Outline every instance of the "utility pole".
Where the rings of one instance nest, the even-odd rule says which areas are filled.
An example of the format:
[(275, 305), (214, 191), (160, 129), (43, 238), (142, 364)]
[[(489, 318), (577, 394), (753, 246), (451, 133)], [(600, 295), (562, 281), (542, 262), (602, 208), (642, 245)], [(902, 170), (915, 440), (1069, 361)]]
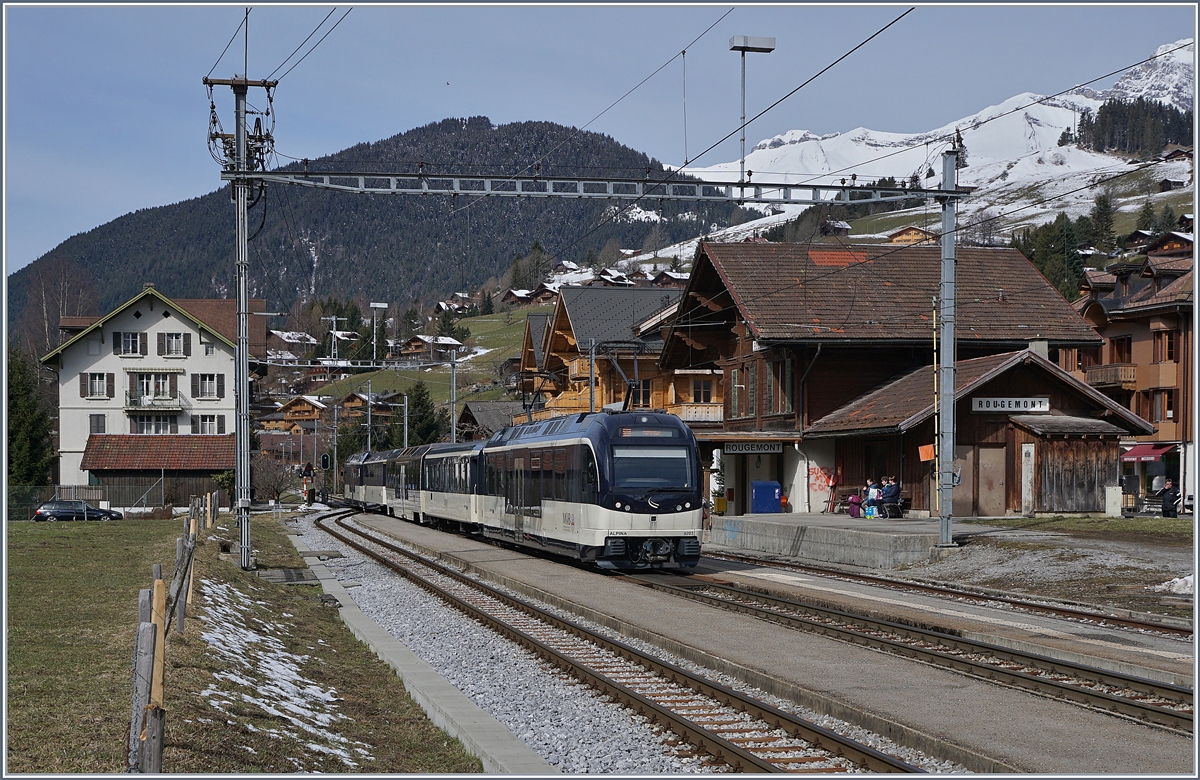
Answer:
[[(204, 79), (203, 83), (209, 88), (211, 108), (209, 142), (223, 152), (225, 175), (231, 178), (235, 207), (236, 232), (235, 247), (237, 331), (234, 392), (236, 403), (235, 434), (235, 503), (240, 534), (240, 565), (245, 571), (252, 568), (249, 512), (250, 508), (249, 405), (248, 296), (247, 292), (248, 258), (247, 213), (252, 180), (249, 175), (256, 168), (265, 168), (264, 160), (273, 140), (257, 120), (252, 138), (248, 138), (246, 119), (248, 89), (252, 86), (266, 89), (269, 103), (277, 81), (251, 81), (243, 74), (232, 79)], [(231, 139), (227, 134), (217, 132), (215, 104), (211, 100), (212, 86), (229, 86), (233, 89), (235, 105), (235, 131)], [(249, 147), (251, 140), (254, 146), (252, 155)]]
[(377, 362), (377, 330), (376, 317), (378, 310), (387, 310), (388, 304), (384, 303), (371, 302), (369, 305), (372, 311), (372, 341), (373, 345), (372, 362)]
[(371, 380), (368, 380), (367, 401), (366, 400), (367, 410), (367, 451), (371, 452), (372, 434), (372, 415)]
[(589, 370), (589, 413), (595, 413), (595, 342), (594, 337), (590, 342), (589, 355), (590, 353)]
[(338, 455), (338, 406), (335, 402), (333, 406), (334, 444), (334, 459), (333, 463), (334, 477), (333, 483), (335, 496), (338, 491), (338, 478), (340, 470), (339, 466)]
[(451, 392), (450, 403), (451, 443), (456, 443), (456, 359), (457, 349), (451, 349)]
[(730, 50), (739, 51), (741, 55), (741, 146), (739, 182), (741, 194), (744, 194), (746, 180), (745, 173), (745, 137), (746, 115), (745, 102), (746, 80), (746, 52), (752, 52), (771, 53), (775, 48), (775, 38), (769, 37), (732, 36), (729, 43)]
[[(938, 406), (938, 451), (939, 547), (954, 547), (952, 525), (955, 449), (955, 371), (956, 352), (955, 331), (955, 226), (956, 198), (946, 197), (942, 199), (941, 270), (938, 301)], [(958, 149), (955, 145), (943, 154), (942, 190), (953, 191), (956, 187)]]
[(331, 331), (331, 339), (332, 343), (331, 348), (331, 358), (336, 360), (338, 356), (337, 343), (338, 339), (336, 323), (339, 320), (349, 320), (345, 318), (334, 316), (322, 317), (321, 320), (329, 320), (332, 322)]
[(406, 450), (408, 446), (408, 395), (405, 393), (403, 400), (403, 446)]

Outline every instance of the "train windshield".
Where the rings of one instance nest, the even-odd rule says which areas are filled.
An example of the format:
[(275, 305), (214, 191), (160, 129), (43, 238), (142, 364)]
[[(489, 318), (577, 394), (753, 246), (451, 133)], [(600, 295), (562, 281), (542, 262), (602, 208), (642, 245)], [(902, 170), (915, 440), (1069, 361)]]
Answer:
[(693, 490), (693, 472), (688, 447), (651, 447), (613, 446), (612, 451), (614, 480), (613, 491), (640, 493), (665, 490)]

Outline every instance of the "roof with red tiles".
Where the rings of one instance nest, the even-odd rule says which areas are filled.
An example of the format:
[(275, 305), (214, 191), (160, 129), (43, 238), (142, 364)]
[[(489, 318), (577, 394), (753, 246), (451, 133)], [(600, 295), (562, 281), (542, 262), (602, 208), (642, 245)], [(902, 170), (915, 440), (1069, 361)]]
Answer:
[[(859, 245), (836, 248), (793, 243), (748, 244), (702, 242), (696, 264), (711, 263), (728, 289), (756, 339), (822, 341), (932, 340), (933, 332), (933, 300), (939, 289), (941, 248), (936, 245)], [(957, 247), (956, 252), (956, 338), (1017, 344), (1040, 338), (1061, 344), (1098, 344), (1101, 338), (1018, 250), (1005, 248)], [(690, 318), (715, 319), (708, 310), (689, 302), (674, 327), (687, 327)], [(687, 293), (692, 294), (700, 274), (694, 271)]]
[[(840, 434), (897, 433), (909, 430), (928, 419), (934, 412), (934, 366), (925, 366), (888, 382), (818, 420), (805, 430), (804, 437), (817, 437)], [(1099, 406), (1111, 411), (1123, 429), (1140, 434), (1153, 432), (1153, 426), (1144, 420), (1042, 357), (1026, 350), (959, 361), (955, 364), (955, 400), (964, 399), (980, 387), (1019, 365), (1036, 365)]]
[(1129, 313), (1140, 310), (1150, 308), (1183, 304), (1191, 304), (1193, 300), (1193, 272), (1189, 270), (1186, 274), (1174, 280), (1155, 293), (1153, 285), (1147, 285), (1133, 295), (1123, 301), (1119, 308), (1120, 313)]
[(81, 470), (147, 470), (222, 471), (235, 468), (235, 444), (233, 435), (145, 435), (123, 434), (94, 434), (89, 437), (80, 466)]

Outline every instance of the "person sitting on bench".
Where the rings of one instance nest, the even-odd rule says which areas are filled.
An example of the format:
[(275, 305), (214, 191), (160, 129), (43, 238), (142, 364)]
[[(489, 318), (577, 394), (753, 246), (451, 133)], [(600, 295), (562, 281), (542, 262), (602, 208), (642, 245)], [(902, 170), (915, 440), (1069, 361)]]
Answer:
[(892, 518), (894, 510), (896, 517), (902, 516), (900, 508), (900, 487), (894, 476), (884, 477), (884, 485), (881, 492), (880, 501), (883, 516)]

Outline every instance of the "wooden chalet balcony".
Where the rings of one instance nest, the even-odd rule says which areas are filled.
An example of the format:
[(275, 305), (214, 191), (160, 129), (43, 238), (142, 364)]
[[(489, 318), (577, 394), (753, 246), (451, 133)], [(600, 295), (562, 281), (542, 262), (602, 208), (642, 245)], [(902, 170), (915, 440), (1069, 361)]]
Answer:
[(723, 403), (679, 403), (667, 405), (666, 411), (677, 416), (685, 422), (710, 423), (719, 423), (723, 421)]
[(124, 410), (129, 412), (150, 411), (180, 411), (184, 408), (183, 395), (178, 391), (172, 394), (145, 395), (133, 394), (126, 391), (125, 396)]
[(1086, 367), (1086, 382), (1093, 387), (1118, 387), (1131, 390), (1136, 389), (1137, 369), (1136, 364), (1110, 364)]

